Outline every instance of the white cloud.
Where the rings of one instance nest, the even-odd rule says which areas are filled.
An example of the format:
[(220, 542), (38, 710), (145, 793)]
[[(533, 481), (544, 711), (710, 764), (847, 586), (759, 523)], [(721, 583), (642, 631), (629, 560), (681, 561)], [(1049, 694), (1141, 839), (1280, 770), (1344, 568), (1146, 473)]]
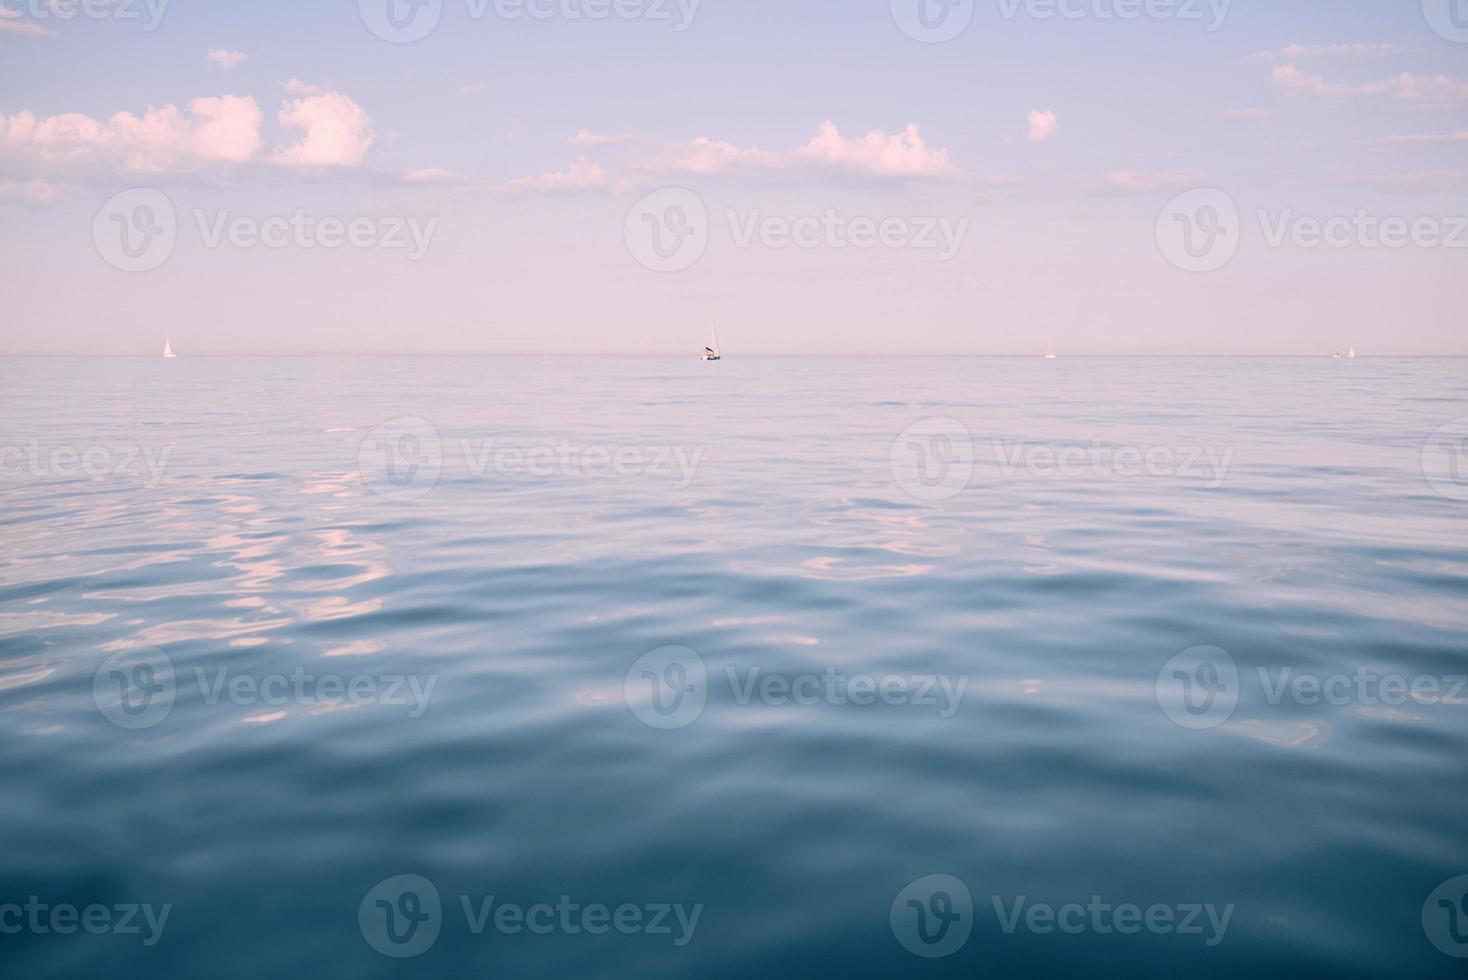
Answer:
[(298, 78), (292, 78), (281, 85), (281, 89), (286, 95), (309, 96), (324, 94), (327, 90), (324, 86), (306, 83)]
[(1029, 129), (1028, 140), (1034, 142), (1044, 141), (1053, 136), (1057, 130), (1057, 117), (1052, 111), (1033, 110), (1028, 117)]
[(1412, 192), (1451, 192), (1468, 190), (1468, 172), (1454, 171), (1432, 171), (1428, 172), (1399, 172), (1350, 178), (1343, 182), (1349, 185)]
[(1266, 118), (1274, 115), (1271, 110), (1258, 107), (1247, 107), (1225, 110), (1219, 114), (1219, 118), (1225, 120), (1242, 120)]
[(504, 185), (509, 190), (562, 191), (594, 190), (607, 188), (610, 184), (609, 175), (603, 168), (582, 157), (571, 164), (567, 171), (550, 173), (511, 180)]
[(24, 19), (22, 12), (0, 3), (0, 34), (10, 34), (19, 36), (38, 37), (56, 37), (56, 33), (33, 21)]
[(457, 183), (463, 182), (463, 178), (456, 173), (440, 168), (427, 168), (408, 171), (402, 176), (405, 182), (414, 184)]
[(231, 71), (248, 58), (248, 54), (222, 49), (213, 49), (208, 52), (207, 59), (209, 63), (225, 71)]
[(277, 115), (283, 129), (301, 133), (298, 142), (292, 146), (278, 148), (273, 157), (274, 162), (291, 165), (338, 167), (362, 164), (375, 139), (374, 127), (363, 109), (351, 98), (336, 92), (326, 92), (287, 101)]
[(245, 162), (259, 150), (262, 113), (252, 97), (225, 96), (191, 100), (187, 114), (172, 104), (150, 109), (141, 117), (122, 111), (104, 121), (80, 114), (66, 114), (38, 119), (27, 111), (9, 117), (0, 114), (0, 147), (51, 165), (106, 166), (134, 172), (174, 172), (191, 170), (206, 162)]
[(930, 149), (921, 136), (918, 124), (910, 124), (900, 133), (887, 134), (879, 130), (870, 131), (864, 138), (848, 140), (842, 137), (834, 123), (827, 121), (821, 125), (815, 137), (804, 147), (793, 154), (795, 158), (850, 171), (880, 176), (954, 176), (957, 172), (946, 150)]
[(1386, 57), (1409, 53), (1413, 50), (1401, 44), (1389, 43), (1362, 43), (1306, 45), (1298, 43), (1292, 43), (1281, 49), (1261, 52), (1254, 55), (1254, 59), (1269, 60), (1295, 60), (1314, 57), (1355, 57), (1359, 58)]
[(1108, 173), (1094, 189), (1105, 192), (1137, 193), (1200, 185), (1207, 180), (1207, 174), (1201, 171), (1191, 170), (1157, 171), (1139, 171), (1121, 170)]
[(630, 134), (603, 134), (593, 133), (583, 127), (575, 136), (567, 138), (566, 142), (572, 145), (585, 146), (593, 146), (608, 145), (628, 142), (636, 138)]
[(39, 207), (54, 204), (61, 198), (61, 187), (43, 180), (17, 181), (0, 179), (0, 202), (13, 202)]
[(873, 176), (950, 177), (959, 174), (945, 150), (929, 148), (915, 123), (891, 135), (876, 129), (861, 138), (846, 139), (833, 122), (825, 121), (806, 145), (784, 152), (764, 150), (757, 146), (742, 148), (732, 143), (703, 137), (668, 147), (658, 165), (691, 173), (725, 173), (738, 169), (782, 169), (802, 167), (815, 167)]
[(1274, 84), (1292, 94), (1341, 99), (1354, 97), (1390, 95), (1401, 101), (1446, 108), (1468, 104), (1468, 81), (1443, 75), (1428, 76), (1403, 73), (1392, 78), (1370, 83), (1356, 85), (1327, 83), (1321, 75), (1307, 76), (1295, 65), (1283, 65), (1275, 68), (1272, 74)]
[(470, 97), (485, 94), (490, 87), (486, 84), (481, 83), (477, 84), (466, 85), (460, 88), (457, 93), (457, 97)]
[(1408, 134), (1388, 136), (1377, 140), (1374, 142), (1385, 144), (1435, 144), (1468, 142), (1468, 130), (1451, 133), (1421, 134)]

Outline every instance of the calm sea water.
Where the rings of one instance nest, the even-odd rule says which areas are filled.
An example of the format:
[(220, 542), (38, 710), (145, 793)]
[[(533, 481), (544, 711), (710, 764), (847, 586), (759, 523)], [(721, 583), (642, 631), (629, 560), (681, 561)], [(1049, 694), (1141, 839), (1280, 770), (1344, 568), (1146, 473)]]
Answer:
[(0, 957), (6, 977), (979, 976), (1461, 976), (1468, 951), (1468, 788), (1468, 605), (1468, 485), (1465, 363), (1446, 360), (809, 359), (190, 359), (6, 361), (0, 418), (0, 907)]

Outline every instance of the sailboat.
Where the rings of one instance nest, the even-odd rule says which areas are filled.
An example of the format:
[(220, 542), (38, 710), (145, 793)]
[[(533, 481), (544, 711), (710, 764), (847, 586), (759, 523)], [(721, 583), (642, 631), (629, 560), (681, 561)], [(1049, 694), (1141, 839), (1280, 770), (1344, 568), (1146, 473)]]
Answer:
[(1047, 347), (1045, 355), (1044, 355), (1046, 359), (1058, 359), (1054, 349), (1053, 340), (1047, 343)]
[(164, 358), (171, 359), (178, 357), (173, 351), (171, 345), (171, 340), (165, 340), (165, 347), (162, 355)]
[(702, 361), (717, 361), (721, 360), (721, 350), (717, 333), (716, 321), (711, 325), (711, 337), (710, 346), (706, 346), (701, 355)]
[(1356, 349), (1353, 347), (1351, 347), (1347, 356), (1350, 359), (1357, 359), (1357, 354)]

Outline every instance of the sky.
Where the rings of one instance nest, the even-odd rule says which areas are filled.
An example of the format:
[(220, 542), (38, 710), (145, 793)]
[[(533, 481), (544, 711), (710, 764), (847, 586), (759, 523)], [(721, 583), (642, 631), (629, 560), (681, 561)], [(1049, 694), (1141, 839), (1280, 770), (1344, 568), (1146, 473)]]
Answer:
[(1168, 354), (1325, 356), (1354, 346), (1364, 355), (1468, 355), (1468, 0), (323, 0), (319, 1), (3, 0), (0, 5), (0, 354), (158, 354), (167, 338), (180, 354), (697, 354), (716, 316), (725, 354)]

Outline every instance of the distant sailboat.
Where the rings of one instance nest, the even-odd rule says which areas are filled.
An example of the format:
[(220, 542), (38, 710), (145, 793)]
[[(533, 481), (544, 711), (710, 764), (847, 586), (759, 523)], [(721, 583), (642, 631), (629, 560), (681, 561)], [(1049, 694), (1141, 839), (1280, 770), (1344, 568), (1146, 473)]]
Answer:
[(717, 332), (716, 321), (711, 326), (711, 337), (710, 346), (706, 346), (700, 357), (704, 361), (717, 361), (721, 360), (721, 350)]
[(1347, 356), (1350, 359), (1357, 359), (1357, 354), (1356, 349), (1353, 347), (1351, 347)]
[(1053, 340), (1047, 343), (1047, 347), (1045, 355), (1045, 359), (1058, 359), (1054, 349)]
[(173, 351), (171, 345), (171, 340), (166, 340), (162, 357), (170, 359), (178, 357)]
[(1333, 354), (1333, 359), (1340, 359), (1343, 357), (1342, 356), (1338, 351)]

